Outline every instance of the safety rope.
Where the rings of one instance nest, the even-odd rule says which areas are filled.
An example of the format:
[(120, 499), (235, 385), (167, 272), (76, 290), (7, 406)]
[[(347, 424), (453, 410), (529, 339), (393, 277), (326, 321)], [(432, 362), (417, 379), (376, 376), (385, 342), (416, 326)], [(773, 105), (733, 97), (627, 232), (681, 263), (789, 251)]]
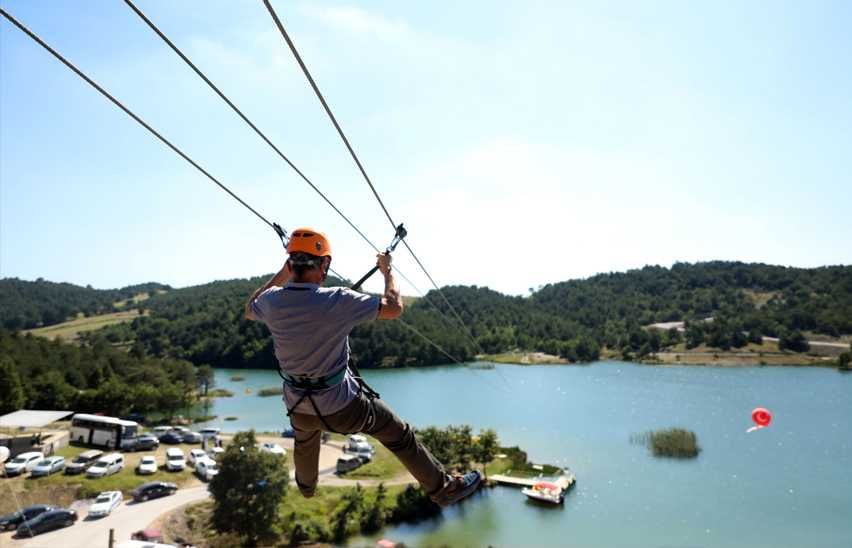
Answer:
[[(306, 65), (269, 0), (262, 0), (265, 6), (317, 97), (368, 185), (388, 220), (394, 228), (397, 226), (350, 143)], [(480, 351), (484, 355), (484, 351), (472, 335), (467, 325), (461, 318), (453, 306), (410, 246), (406, 240), (403, 244), (440, 295), (468, 337)]]

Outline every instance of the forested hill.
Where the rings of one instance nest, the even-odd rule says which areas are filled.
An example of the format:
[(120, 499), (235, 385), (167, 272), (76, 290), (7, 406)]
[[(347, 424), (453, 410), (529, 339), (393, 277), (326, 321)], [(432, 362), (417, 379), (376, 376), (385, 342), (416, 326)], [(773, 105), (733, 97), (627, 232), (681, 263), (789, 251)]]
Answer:
[(60, 323), (80, 313), (88, 316), (117, 311), (125, 306), (127, 300), (169, 289), (167, 285), (151, 283), (130, 286), (119, 289), (94, 289), (90, 286), (83, 287), (67, 283), (59, 283), (42, 280), (28, 281), (13, 278), (0, 279), (0, 326), (10, 330), (35, 328)]
[[(450, 318), (450, 325), (435, 308), (448, 312), (446, 302), (434, 291), (407, 307), (403, 320), (439, 344), (456, 359), (468, 360), (480, 353), (497, 353), (515, 349), (546, 352), (577, 361), (594, 360), (603, 347), (630, 355), (652, 352), (672, 342), (641, 327), (654, 322), (714, 318), (714, 322), (692, 322), (687, 332), (688, 344), (695, 346), (704, 342), (720, 348), (738, 347), (762, 335), (795, 338), (801, 330), (831, 335), (852, 334), (852, 265), (806, 269), (726, 262), (710, 262), (694, 264), (677, 264), (670, 268), (651, 266), (622, 273), (613, 273), (544, 286), (528, 297), (507, 296), (486, 288), (453, 286), (442, 289), (474, 337)], [(98, 340), (128, 347), (134, 357), (152, 356), (185, 359), (198, 364), (235, 367), (274, 367), (275, 361), (268, 332), (262, 324), (243, 320), (243, 306), (247, 297), (266, 277), (223, 281), (156, 294), (142, 304), (151, 312), (129, 323), (112, 326), (85, 336), (92, 343)], [(360, 367), (444, 364), (449, 358), (400, 322), (375, 322), (355, 329), (351, 341), (354, 359)]]

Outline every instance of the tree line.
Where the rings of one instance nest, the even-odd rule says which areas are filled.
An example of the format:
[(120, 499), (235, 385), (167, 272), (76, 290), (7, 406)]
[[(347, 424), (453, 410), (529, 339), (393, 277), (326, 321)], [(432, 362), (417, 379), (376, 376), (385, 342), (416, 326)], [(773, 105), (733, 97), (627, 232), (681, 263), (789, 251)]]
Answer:
[(132, 412), (145, 413), (155, 411), (173, 413), (195, 402), (197, 388), (209, 386), (212, 372), (208, 366), (197, 367), (185, 360), (134, 356), (99, 340), (91, 345), (76, 345), (0, 329), (0, 414), (24, 408), (73, 410), (77, 412), (102, 412), (109, 415), (122, 416)]
[[(808, 331), (834, 336), (852, 333), (852, 266), (834, 266), (806, 269), (734, 262), (707, 262), (693, 264), (679, 263), (669, 268), (656, 266), (547, 285), (534, 290), (529, 297), (511, 296), (478, 286), (448, 286), (442, 290), (461, 318), (464, 328), (455, 321), (442, 297), (433, 291), (407, 305), (403, 320), (437, 343), (458, 361), (471, 361), (478, 353), (492, 354), (516, 350), (546, 352), (577, 362), (594, 361), (605, 347), (632, 359), (684, 341), (690, 347), (702, 344), (721, 349), (736, 348), (765, 336), (780, 337), (782, 348), (806, 352)], [(242, 318), (246, 297), (267, 278), (258, 278), (226, 280), (154, 294), (144, 302), (149, 315), (84, 335), (84, 345), (124, 346), (135, 359), (159, 358), (234, 368), (274, 368), (277, 364), (266, 326)], [(372, 322), (354, 329), (350, 341), (353, 362), (360, 368), (435, 365), (450, 361), (445, 354), (399, 322)], [(650, 323), (686, 320), (687, 333), (658, 332), (644, 328)], [(343, 285), (345, 281), (329, 278), (327, 285)]]

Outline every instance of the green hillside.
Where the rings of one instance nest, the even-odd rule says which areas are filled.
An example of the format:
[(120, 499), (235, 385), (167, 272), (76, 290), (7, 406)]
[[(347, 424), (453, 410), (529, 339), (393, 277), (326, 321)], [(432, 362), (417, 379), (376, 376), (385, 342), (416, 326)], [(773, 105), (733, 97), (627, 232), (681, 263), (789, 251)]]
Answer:
[[(835, 266), (809, 269), (729, 262), (709, 262), (693, 264), (678, 263), (671, 268), (652, 266), (626, 272), (602, 274), (585, 279), (546, 285), (527, 297), (508, 296), (484, 287), (450, 286), (442, 289), (471, 333), (441, 316), (436, 307), (452, 318), (443, 299), (435, 291), (407, 306), (403, 319), (462, 362), (480, 354), (495, 354), (517, 349), (558, 355), (570, 361), (596, 360), (603, 348), (633, 358), (686, 341), (687, 348), (704, 345), (725, 350), (742, 347), (765, 336), (780, 337), (788, 349), (802, 351), (802, 331), (835, 337), (852, 334), (852, 266)], [(80, 335), (89, 345), (101, 341), (128, 346), (132, 355), (174, 358), (221, 367), (272, 368), (276, 364), (267, 330), (261, 323), (243, 320), (243, 306), (248, 295), (267, 278), (227, 280), (154, 294), (144, 302), (149, 315), (136, 317), (131, 321)], [(354, 361), (361, 367), (419, 366), (450, 362), (444, 354), (399, 322), (375, 322), (355, 329), (351, 339)], [(650, 331), (642, 327), (652, 323), (687, 320), (686, 340), (676, 333)], [(16, 324), (26, 323), (11, 310), (6, 312)], [(713, 317), (713, 322), (695, 321)]]
[(68, 283), (59, 283), (42, 280), (28, 281), (13, 278), (0, 279), (0, 326), (10, 330), (29, 329), (54, 325), (75, 318), (79, 315), (90, 316), (121, 311), (130, 300), (132, 308), (140, 299), (171, 288), (166, 285), (155, 283), (140, 284), (117, 289), (94, 289), (90, 286), (83, 287)]
[[(833, 336), (852, 333), (852, 266), (803, 269), (755, 264), (715, 262), (694, 264), (678, 264), (669, 269), (652, 266), (623, 273), (602, 274), (589, 278), (544, 286), (529, 297), (507, 296), (483, 287), (450, 286), (442, 289), (469, 329), (475, 343), (457, 323), (448, 324), (435, 307), (450, 315), (442, 298), (434, 291), (407, 307), (403, 319), (463, 362), (480, 353), (492, 354), (518, 349), (561, 355), (571, 361), (596, 360), (602, 347), (629, 355), (651, 352), (676, 342), (642, 327), (653, 322), (714, 318), (714, 322), (692, 322), (686, 333), (693, 347), (703, 343), (723, 349), (739, 347), (762, 335), (789, 339), (803, 330)], [(137, 355), (168, 356), (216, 366), (243, 367), (272, 367), (276, 364), (265, 326), (242, 319), (242, 308), (246, 298), (265, 278), (258, 279), (221, 281), (155, 295), (145, 303), (150, 315), (88, 335), (90, 339), (104, 337), (111, 343), (132, 342)], [(448, 358), (399, 322), (376, 322), (355, 329), (351, 341), (354, 359), (361, 368), (446, 363)]]

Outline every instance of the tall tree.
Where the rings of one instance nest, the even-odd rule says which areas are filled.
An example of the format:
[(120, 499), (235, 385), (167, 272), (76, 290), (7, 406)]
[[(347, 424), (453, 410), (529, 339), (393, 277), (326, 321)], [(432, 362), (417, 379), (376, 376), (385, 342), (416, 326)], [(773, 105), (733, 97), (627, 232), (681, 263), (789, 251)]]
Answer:
[(496, 432), (492, 428), (481, 431), (474, 445), (474, 459), (482, 465), (486, 480), (487, 480), (487, 466), (494, 458), (499, 446)]
[(802, 333), (796, 329), (791, 331), (785, 331), (779, 339), (778, 345), (780, 350), (790, 350), (794, 352), (806, 352), (810, 349), (810, 345)]
[(203, 390), (203, 395), (207, 397), (209, 389), (215, 386), (215, 373), (212, 367), (208, 364), (201, 364), (196, 370), (197, 387)]
[(24, 407), (26, 400), (26, 396), (14, 363), (11, 359), (6, 356), (0, 356), (0, 414), (4, 414), (18, 410)]
[(285, 459), (273, 454), (259, 451), (254, 430), (236, 434), (220, 459), (220, 472), (210, 481), (209, 490), (214, 499), (213, 524), (219, 532), (234, 532), (245, 537), (247, 545), (253, 546), (270, 536), (277, 521), (279, 505), (285, 495), (289, 480)]

